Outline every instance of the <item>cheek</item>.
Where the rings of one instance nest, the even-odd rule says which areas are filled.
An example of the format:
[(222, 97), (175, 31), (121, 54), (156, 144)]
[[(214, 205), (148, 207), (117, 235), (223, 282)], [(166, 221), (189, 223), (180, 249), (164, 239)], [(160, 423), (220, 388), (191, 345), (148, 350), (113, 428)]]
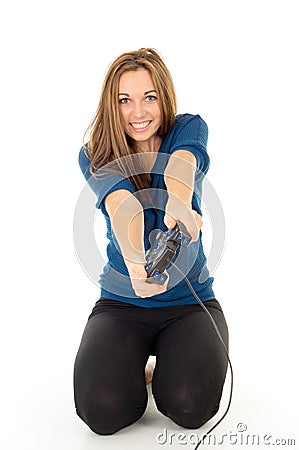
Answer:
[(161, 110), (159, 106), (157, 106), (156, 115), (157, 119), (161, 121)]
[(121, 123), (125, 128), (126, 124), (126, 119), (127, 115), (126, 115), (125, 111), (121, 110), (119, 111)]

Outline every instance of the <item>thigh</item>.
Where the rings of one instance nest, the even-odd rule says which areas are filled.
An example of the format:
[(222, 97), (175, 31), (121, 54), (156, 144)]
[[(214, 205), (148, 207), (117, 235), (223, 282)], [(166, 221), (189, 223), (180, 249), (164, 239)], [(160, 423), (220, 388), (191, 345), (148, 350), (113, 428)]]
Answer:
[(114, 310), (106, 310), (90, 317), (85, 328), (75, 362), (74, 373), (74, 392), (75, 404), (78, 415), (94, 430), (100, 430), (105, 431), (119, 428), (138, 419), (144, 412), (147, 402), (147, 392), (145, 380), (145, 367), (149, 354), (152, 341), (151, 336), (143, 330), (143, 323), (137, 320), (133, 313), (121, 307)]
[(143, 382), (144, 374), (144, 369), (148, 356), (151, 343), (150, 337), (142, 332), (142, 328), (133, 320), (128, 320), (125, 314), (121, 315), (118, 313), (105, 311), (97, 314), (90, 317), (85, 328), (77, 355), (75, 363), (74, 375), (75, 379), (75, 387), (82, 384), (85, 390), (90, 390), (100, 383), (102, 387), (107, 387), (111, 386), (116, 387), (124, 383), (128, 377), (131, 385), (138, 382)]
[[(226, 374), (227, 366), (227, 359), (225, 351), (207, 313), (198, 304), (198, 308), (186, 308), (186, 312), (161, 330), (156, 341), (156, 366), (152, 386), (156, 403), (161, 412), (167, 412), (176, 407), (196, 410), (195, 405), (201, 405), (203, 409), (209, 406), (216, 410), (219, 403)], [(218, 302), (215, 300), (204, 303), (218, 327), (226, 346), (228, 345), (228, 331), (224, 315)]]

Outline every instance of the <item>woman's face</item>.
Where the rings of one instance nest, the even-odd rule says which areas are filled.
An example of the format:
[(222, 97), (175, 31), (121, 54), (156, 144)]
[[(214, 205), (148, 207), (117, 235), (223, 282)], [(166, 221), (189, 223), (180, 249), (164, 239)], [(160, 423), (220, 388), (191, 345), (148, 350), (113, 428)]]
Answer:
[(140, 69), (136, 71), (128, 71), (123, 73), (120, 78), (119, 85), (119, 106), (122, 124), (126, 133), (133, 139), (140, 144), (143, 150), (150, 151), (154, 151), (158, 150), (157, 145), (157, 132), (161, 124), (161, 112), (159, 102), (156, 91), (153, 84), (150, 72), (144, 69)]

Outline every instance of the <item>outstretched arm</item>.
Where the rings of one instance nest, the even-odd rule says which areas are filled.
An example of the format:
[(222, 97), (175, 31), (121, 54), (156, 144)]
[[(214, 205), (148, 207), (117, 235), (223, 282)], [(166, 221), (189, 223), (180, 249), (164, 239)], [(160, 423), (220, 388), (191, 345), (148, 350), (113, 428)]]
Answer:
[(194, 190), (194, 181), (196, 169), (196, 157), (190, 151), (184, 150), (176, 150), (171, 156), (164, 173), (164, 179), (168, 194), (168, 199), (164, 218), (164, 222), (168, 228), (174, 228), (176, 221), (181, 221), (186, 227), (192, 237), (193, 241), (197, 241), (199, 237), (199, 232), (202, 225), (201, 217), (197, 212), (192, 209), (192, 198)]
[(145, 259), (144, 240), (144, 217), (142, 205), (128, 190), (120, 189), (108, 194), (105, 204), (111, 221), (112, 228), (117, 240), (131, 279), (132, 286), (136, 294), (141, 297), (150, 297), (161, 293), (165, 291), (167, 285), (163, 286), (152, 284), (146, 282), (147, 274), (144, 267), (146, 263)]
[(141, 264), (145, 264), (143, 235), (144, 231), (143, 214), (143, 210), (140, 202), (127, 190), (122, 189), (111, 192), (107, 197), (105, 202), (107, 211), (110, 217), (112, 228), (121, 250), (121, 252), (126, 264), (134, 263)]

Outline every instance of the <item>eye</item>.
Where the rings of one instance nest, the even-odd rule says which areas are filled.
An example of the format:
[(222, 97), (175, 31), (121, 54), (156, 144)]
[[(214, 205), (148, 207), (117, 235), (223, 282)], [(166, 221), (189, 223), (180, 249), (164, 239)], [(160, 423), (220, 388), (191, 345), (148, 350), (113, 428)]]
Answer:
[(153, 95), (149, 95), (146, 97), (146, 101), (151, 102), (155, 101), (156, 99), (157, 101), (157, 97)]
[(120, 99), (119, 100), (119, 104), (124, 104), (122, 105), (127, 104), (130, 102), (129, 98), (122, 98)]

